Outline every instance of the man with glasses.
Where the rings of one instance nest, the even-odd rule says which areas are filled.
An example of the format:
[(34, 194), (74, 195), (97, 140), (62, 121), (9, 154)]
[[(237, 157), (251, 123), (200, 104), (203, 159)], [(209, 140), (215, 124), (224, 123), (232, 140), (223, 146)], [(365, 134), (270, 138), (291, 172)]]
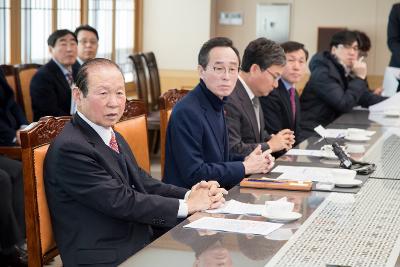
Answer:
[(168, 125), (166, 137), (166, 152), (164, 176), (164, 182), (188, 188), (202, 180), (217, 180), (224, 188), (229, 188), (240, 182), (246, 174), (259, 173), (266, 173), (273, 167), (273, 160), (268, 151), (262, 153), (260, 146), (256, 147), (247, 156), (245, 160), (243, 156), (237, 156), (229, 153), (227, 132), (225, 123), (224, 106), (226, 99), (232, 92), (237, 80), (239, 69), (239, 54), (229, 38), (217, 37), (206, 42), (200, 50), (198, 58), (198, 70), (200, 78), (200, 83), (174, 107)]
[(98, 39), (99, 41), (98, 33), (96, 29), (88, 25), (82, 25), (78, 27), (77, 27), (75, 31), (75, 34), (77, 38), (78, 42), (78, 54), (77, 61), (79, 65), (81, 65), (85, 62), (96, 57), (98, 46)]
[(342, 114), (351, 111), (355, 106), (359, 105), (366, 107), (377, 103), (385, 99), (384, 97), (371, 93), (366, 82), (367, 71), (367, 67), (362, 57), (358, 58), (360, 42), (357, 33), (353, 31), (345, 30), (334, 34), (330, 43), (330, 51), (326, 51), (314, 55), (310, 62), (310, 66), (311, 76), (300, 98), (302, 116), (301, 123), (302, 133), (307, 137), (314, 134), (313, 129), (320, 124), (326, 126)]
[(294, 143), (294, 137), (293, 132), (289, 129), (284, 129), (275, 134), (270, 135), (265, 131), (264, 116), (260, 104), (259, 97), (266, 96), (276, 88), (286, 62), (284, 51), (279, 45), (272, 41), (265, 38), (259, 38), (249, 43), (244, 52), (242, 63), (242, 67), (234, 90), (228, 99), (225, 107), (226, 113), (227, 125), (229, 133), (229, 144), (230, 152), (242, 155), (246, 155), (260, 145), (263, 151), (269, 149), (273, 152), (290, 149)]

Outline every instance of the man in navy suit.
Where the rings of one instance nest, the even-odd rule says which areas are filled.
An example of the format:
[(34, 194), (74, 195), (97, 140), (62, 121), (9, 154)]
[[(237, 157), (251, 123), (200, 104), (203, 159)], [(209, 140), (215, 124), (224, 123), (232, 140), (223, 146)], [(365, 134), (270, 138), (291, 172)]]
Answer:
[(241, 181), (247, 174), (268, 172), (273, 165), (273, 160), (268, 151), (262, 153), (260, 146), (255, 148), (243, 162), (243, 156), (236, 156), (229, 153), (228, 138), (225, 121), (224, 108), (226, 97), (230, 95), (236, 83), (240, 65), (239, 53), (228, 38), (218, 37), (210, 40), (203, 44), (198, 57), (198, 69), (200, 77), (200, 83), (174, 107), (168, 125), (166, 139), (166, 151), (164, 177), (164, 182), (189, 188), (203, 179), (208, 180), (216, 179), (223, 187), (232, 187)]
[(307, 68), (308, 51), (305, 48), (303, 44), (292, 41), (288, 41), (280, 45), (284, 50), (286, 57), (286, 64), (283, 70), (281, 78), (278, 87), (267, 96), (260, 98), (261, 105), (263, 110), (266, 130), (271, 134), (275, 134), (284, 129), (289, 129), (293, 131), (296, 138), (296, 144), (302, 141), (300, 126), (300, 116), (301, 111), (298, 93), (295, 88), (295, 84), (299, 82), (303, 78)]
[(31, 80), (30, 89), (34, 122), (45, 116), (62, 116), (74, 114), (76, 106), (71, 97), (71, 92), (74, 79), (79, 69), (79, 64), (75, 64), (77, 57), (77, 39), (73, 32), (64, 29), (53, 32), (49, 37), (47, 41), (52, 58), (48, 63), (41, 67)]
[(229, 133), (229, 144), (230, 152), (245, 155), (251, 152), (256, 146), (261, 145), (263, 150), (269, 149), (273, 152), (277, 152), (290, 149), (294, 142), (294, 136), (292, 131), (288, 129), (284, 129), (277, 133), (270, 136), (264, 129), (264, 118), (259, 98), (268, 95), (277, 85), (286, 61), (283, 50), (279, 45), (272, 41), (265, 38), (259, 38), (249, 43), (244, 52), (241, 69), (235, 89), (229, 97), (226, 104), (226, 111), (227, 125)]
[(224, 201), (223, 195), (226, 191), (218, 187), (218, 183), (204, 181), (192, 187), (191, 191), (171, 185), (166, 185), (150, 176), (138, 166), (129, 146), (120, 134), (112, 130), (112, 126), (118, 122), (124, 111), (126, 98), (123, 74), (115, 63), (106, 59), (94, 59), (83, 64), (78, 74), (73, 96), (77, 104), (77, 112), (50, 146), (45, 159), (44, 174), (46, 193), (56, 241), (64, 266), (116, 266), (128, 257), (152, 241), (154, 228), (174, 226), (180, 218), (201, 210), (217, 207)]

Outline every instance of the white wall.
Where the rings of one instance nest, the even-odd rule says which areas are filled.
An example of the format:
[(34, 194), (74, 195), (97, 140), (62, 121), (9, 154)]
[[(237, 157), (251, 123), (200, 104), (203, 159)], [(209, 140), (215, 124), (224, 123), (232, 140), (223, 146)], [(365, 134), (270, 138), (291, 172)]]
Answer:
[(159, 69), (182, 70), (195, 70), (197, 66), (197, 54), (202, 44), (210, 38), (210, 30), (211, 0), (144, 0), (143, 38), (143, 51), (152, 51), (155, 53)]

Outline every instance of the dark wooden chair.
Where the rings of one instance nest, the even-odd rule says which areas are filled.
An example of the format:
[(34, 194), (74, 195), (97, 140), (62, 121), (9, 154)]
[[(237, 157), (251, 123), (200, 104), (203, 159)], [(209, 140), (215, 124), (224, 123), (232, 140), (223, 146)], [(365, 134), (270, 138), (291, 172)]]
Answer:
[(166, 133), (169, 119), (172, 112), (172, 109), (177, 102), (183, 98), (186, 94), (191, 91), (182, 89), (181, 90), (175, 89), (171, 89), (159, 96), (160, 118), (160, 129), (161, 163), (161, 172), (162, 178), (164, 174), (165, 154)]
[(71, 117), (44, 117), (34, 124), (21, 131), (22, 158), (23, 166), (25, 201), (25, 210), (26, 230), (28, 250), (28, 263), (30, 267), (37, 267), (42, 266), (59, 254), (55, 241), (53, 233), (51, 220), (45, 192), (43, 177), (43, 165), (45, 156), (50, 143), (61, 131)]
[(24, 64), (20, 65), (17, 65), (16, 68), (17, 85), (18, 85), (21, 95), (21, 99), (23, 104), (22, 106), (25, 113), (26, 117), (29, 122), (33, 122), (33, 115), (31, 103), (30, 88), (30, 83), (33, 76), (34, 76), (38, 69), (41, 65), (39, 64)]
[(143, 58), (146, 64), (148, 72), (148, 88), (150, 97), (149, 102), (149, 111), (158, 111), (159, 109), (159, 105), (158, 100), (161, 94), (161, 88), (160, 81), (159, 72), (155, 56), (153, 52), (149, 52), (145, 53), (140, 54)]
[(142, 169), (150, 173), (150, 160), (148, 146), (147, 122), (147, 118), (145, 106), (142, 100), (127, 100), (125, 110), (123, 115), (118, 123), (114, 125), (114, 129), (122, 135), (129, 145), (135, 157), (138, 164)]

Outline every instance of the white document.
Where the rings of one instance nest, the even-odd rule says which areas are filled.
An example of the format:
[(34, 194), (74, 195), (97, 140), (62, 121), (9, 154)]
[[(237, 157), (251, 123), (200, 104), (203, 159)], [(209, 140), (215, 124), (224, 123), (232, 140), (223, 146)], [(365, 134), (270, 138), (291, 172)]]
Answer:
[(314, 150), (296, 149), (291, 149), (285, 153), (285, 155), (300, 156), (309, 156), (318, 157), (333, 158), (337, 158), (333, 151), (319, 150)]
[(286, 166), (280, 165), (273, 169), (272, 172), (276, 172), (283, 173), (276, 179), (281, 180), (309, 181), (311, 180), (317, 182), (331, 182), (335, 183), (336, 180), (350, 179), (348, 180), (354, 179), (356, 175), (356, 171), (352, 170), (331, 168), (314, 167), (294, 166)]
[(383, 84), (383, 91), (382, 95), (385, 96), (393, 96), (396, 92), (398, 87), (400, 76), (400, 68), (392, 67), (386, 67), (384, 75)]
[(245, 203), (234, 200), (229, 200), (221, 207), (217, 209), (207, 210), (205, 211), (208, 213), (214, 213), (235, 214), (243, 214), (260, 215), (264, 212), (265, 208), (265, 205), (259, 204), (255, 204)]
[(184, 226), (184, 228), (190, 228), (211, 230), (220, 231), (248, 234), (267, 235), (272, 232), (284, 225), (279, 223), (273, 223), (260, 221), (244, 220), (232, 219), (218, 218), (208, 217), (204, 217), (195, 221)]
[(370, 113), (387, 114), (391, 115), (389, 114), (395, 113), (399, 111), (400, 113), (400, 104), (399, 106), (400, 100), (400, 91), (389, 98), (383, 101), (369, 107), (369, 109)]
[(318, 134), (325, 137), (326, 138), (341, 138), (345, 137), (350, 134), (355, 134), (370, 137), (376, 133), (376, 131), (372, 131), (358, 128), (338, 129), (330, 128), (331, 129), (326, 129), (321, 126), (318, 126)]

